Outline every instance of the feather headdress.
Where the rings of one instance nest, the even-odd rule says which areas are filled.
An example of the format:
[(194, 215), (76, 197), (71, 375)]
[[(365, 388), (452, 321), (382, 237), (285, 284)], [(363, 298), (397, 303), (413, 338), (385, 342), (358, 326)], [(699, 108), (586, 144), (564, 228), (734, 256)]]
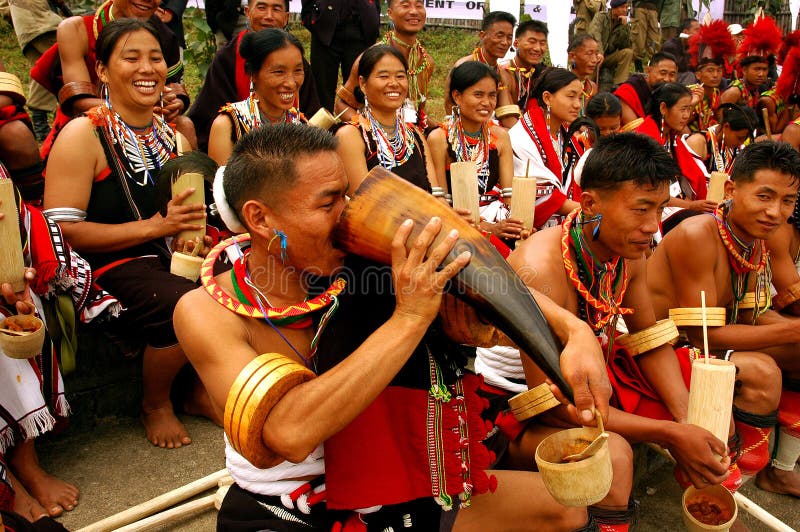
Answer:
[(723, 64), (726, 57), (733, 56), (736, 52), (736, 46), (725, 22), (721, 20), (717, 20), (706, 24), (701, 25), (698, 32), (689, 39), (689, 53), (692, 66), (696, 68), (705, 64), (710, 63)]
[(800, 30), (796, 30), (785, 35), (784, 37), (782, 46), (777, 56), (777, 63), (782, 64), (784, 63), (790, 51), (795, 48), (800, 47)]
[(759, 19), (744, 30), (745, 37), (738, 49), (738, 56), (740, 60), (750, 57), (760, 57), (767, 58), (772, 55), (776, 55), (783, 44), (782, 33), (780, 29), (772, 18), (766, 16)]
[(798, 94), (800, 79), (800, 48), (794, 47), (788, 53), (783, 63), (783, 67), (775, 88), (776, 94), (785, 102), (790, 102), (793, 96)]

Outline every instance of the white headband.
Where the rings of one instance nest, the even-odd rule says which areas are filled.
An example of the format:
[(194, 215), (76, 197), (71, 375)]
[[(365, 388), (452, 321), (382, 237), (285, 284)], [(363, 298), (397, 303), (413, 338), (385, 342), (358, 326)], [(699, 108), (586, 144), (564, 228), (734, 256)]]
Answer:
[(240, 220), (236, 213), (229, 204), (225, 195), (223, 182), (226, 166), (220, 166), (216, 172), (213, 185), (213, 195), (218, 213), (229, 230), (238, 234), (246, 233), (247, 230)]

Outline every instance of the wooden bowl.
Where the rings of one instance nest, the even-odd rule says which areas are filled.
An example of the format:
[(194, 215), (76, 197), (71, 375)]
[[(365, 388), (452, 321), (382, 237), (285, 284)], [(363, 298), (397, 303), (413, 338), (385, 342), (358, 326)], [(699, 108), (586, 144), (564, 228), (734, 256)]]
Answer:
[(582, 507), (594, 504), (605, 498), (610, 490), (613, 476), (611, 459), (607, 440), (595, 455), (577, 462), (561, 463), (563, 457), (576, 451), (573, 446), (580, 440), (592, 441), (602, 432), (596, 427), (582, 427), (560, 431), (544, 439), (536, 449), (535, 460), (546, 488), (556, 501), (565, 506), (574, 507)]
[[(736, 519), (738, 514), (738, 507), (732, 494), (723, 485), (714, 485), (702, 489), (698, 489), (693, 486), (688, 487), (684, 492), (682, 499), (682, 507), (683, 521), (689, 532), (728, 531)], [(688, 506), (694, 502), (703, 499), (718, 506), (726, 514), (732, 516), (725, 523), (718, 525), (707, 524), (700, 521), (689, 512)]]
[(0, 348), (6, 356), (16, 359), (27, 359), (32, 358), (41, 353), (45, 335), (44, 323), (38, 317), (31, 315), (15, 315), (6, 318), (0, 322), (0, 328), (8, 328), (8, 323), (13, 322), (25, 328), (30, 328), (37, 327), (36, 330), (23, 336), (18, 336), (0, 332)]

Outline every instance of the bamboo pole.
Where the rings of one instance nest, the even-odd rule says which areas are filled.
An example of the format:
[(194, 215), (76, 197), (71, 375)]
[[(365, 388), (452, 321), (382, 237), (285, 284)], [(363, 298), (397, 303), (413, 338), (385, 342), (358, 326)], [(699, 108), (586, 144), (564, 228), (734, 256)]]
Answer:
[[(183, 201), (182, 205), (193, 205), (198, 204), (203, 205), (205, 202), (204, 178), (202, 174), (193, 172), (187, 172), (178, 176), (172, 184), (172, 198), (190, 188), (194, 188), (194, 192)], [(202, 226), (201, 228), (196, 230), (182, 231), (177, 235), (177, 238), (185, 241), (194, 240), (199, 237), (202, 243), (205, 236), (205, 219), (193, 220), (192, 224), (198, 224)]]
[(25, 268), (19, 229), (19, 220), (13, 183), (11, 179), (0, 179), (0, 212), (4, 215), (0, 222), (0, 283), (10, 283), (14, 292), (20, 292), (25, 289), (26, 283), (24, 278)]
[(144, 518), (212, 488), (220, 483), (226, 482), (229, 477), (227, 469), (223, 469), (145, 502), (104, 519), (81, 529), (76, 532), (103, 532), (116, 529)]
[(153, 529), (157, 527), (172, 524), (191, 516), (201, 513), (214, 507), (214, 502), (217, 494), (213, 494), (189, 502), (151, 516), (144, 519), (116, 529), (116, 532), (139, 532)]
[(479, 206), (479, 196), (477, 170), (475, 163), (471, 161), (451, 163), (450, 167), (453, 204), (454, 209), (464, 209), (470, 212), (474, 223), (477, 225), (480, 221)]

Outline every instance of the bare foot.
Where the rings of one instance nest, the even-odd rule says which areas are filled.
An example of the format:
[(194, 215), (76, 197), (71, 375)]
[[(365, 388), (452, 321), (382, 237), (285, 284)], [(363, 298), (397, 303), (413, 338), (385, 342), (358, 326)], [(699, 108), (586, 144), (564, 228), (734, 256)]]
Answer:
[(770, 466), (762, 470), (758, 475), (756, 479), (756, 485), (760, 488), (769, 492), (788, 495), (800, 498), (800, 475), (793, 471), (783, 471)]
[(13, 473), (8, 471), (11, 484), (14, 489), (15, 493), (13, 511), (29, 521), (34, 522), (49, 515), (45, 509), (25, 488), (19, 480), (14, 477)]
[(205, 417), (211, 420), (220, 427), (223, 425), (221, 416), (214, 408), (210, 397), (203, 384), (197, 376), (194, 376), (191, 389), (187, 395), (183, 404), (183, 412), (190, 415)]
[(64, 510), (71, 511), (78, 504), (79, 490), (73, 485), (57, 478), (44, 471), (39, 464), (35, 449), (33, 440), (27, 440), (13, 448), (9, 455), (9, 465), (28, 495), (35, 498), (51, 517), (60, 516)]
[(184, 426), (175, 415), (170, 405), (150, 410), (143, 408), (143, 412), (141, 418), (145, 428), (147, 439), (155, 446), (172, 449), (190, 444), (191, 440)]

